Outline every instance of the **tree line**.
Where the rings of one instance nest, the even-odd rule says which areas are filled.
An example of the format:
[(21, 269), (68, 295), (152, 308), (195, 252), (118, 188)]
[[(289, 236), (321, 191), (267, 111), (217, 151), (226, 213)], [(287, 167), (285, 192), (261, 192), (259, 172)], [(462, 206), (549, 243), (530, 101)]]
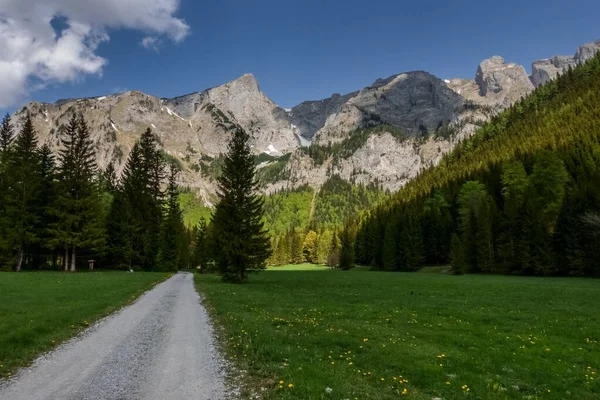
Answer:
[(82, 115), (73, 114), (66, 125), (61, 128), (61, 147), (56, 157), (47, 144), (40, 146), (29, 114), (25, 119), (19, 131), (15, 132), (10, 116), (4, 117), (0, 130), (0, 262), (2, 269), (19, 271), (25, 269), (61, 269), (75, 271), (93, 260), (103, 268), (125, 268), (149, 270), (175, 270), (191, 262), (194, 234), (184, 228), (177, 198), (178, 190), (175, 182), (178, 169), (173, 165), (166, 165), (153, 134), (149, 128), (134, 145), (120, 180), (111, 162), (105, 170), (100, 170), (95, 162), (96, 156), (88, 126)]
[(600, 206), (600, 123), (600, 54), (585, 64), (569, 70), (557, 79), (541, 87), (484, 125), (473, 137), (462, 142), (437, 166), (424, 171), (400, 191), (389, 201), (347, 224), (345, 231), (349, 232), (351, 239), (347, 247), (356, 262), (384, 270), (414, 271), (425, 265), (451, 264), (454, 272), (512, 273), (551, 276), (556, 275), (589, 276), (599, 274), (600, 248), (597, 217)]

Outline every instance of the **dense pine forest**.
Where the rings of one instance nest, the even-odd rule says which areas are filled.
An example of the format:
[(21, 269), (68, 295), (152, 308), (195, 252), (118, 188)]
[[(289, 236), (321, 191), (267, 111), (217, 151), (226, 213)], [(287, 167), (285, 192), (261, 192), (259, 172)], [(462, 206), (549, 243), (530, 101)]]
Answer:
[(598, 215), (600, 211), (600, 75), (600, 55), (570, 71), (541, 87), (488, 122), (471, 138), (464, 141), (437, 166), (424, 171), (388, 201), (360, 218), (349, 223), (346, 228), (352, 239), (346, 249), (359, 264), (370, 265), (376, 269), (410, 271), (426, 265), (451, 264), (453, 272), (511, 273), (549, 276), (554, 275), (589, 276), (599, 274), (600, 249)]

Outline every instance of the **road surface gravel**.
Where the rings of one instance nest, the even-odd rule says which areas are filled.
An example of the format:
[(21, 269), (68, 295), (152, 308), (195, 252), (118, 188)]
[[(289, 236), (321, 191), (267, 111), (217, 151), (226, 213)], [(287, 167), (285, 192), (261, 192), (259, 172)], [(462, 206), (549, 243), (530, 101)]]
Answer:
[(48, 400), (111, 399), (128, 400), (132, 399), (157, 400), (175, 399), (216, 400), (225, 398), (224, 363), (215, 346), (213, 333), (208, 316), (194, 288), (193, 275), (189, 273), (178, 273), (143, 295), (133, 304), (94, 325), (83, 334), (37, 360), (31, 367), (24, 370), (0, 388), (0, 399), (15, 400)]

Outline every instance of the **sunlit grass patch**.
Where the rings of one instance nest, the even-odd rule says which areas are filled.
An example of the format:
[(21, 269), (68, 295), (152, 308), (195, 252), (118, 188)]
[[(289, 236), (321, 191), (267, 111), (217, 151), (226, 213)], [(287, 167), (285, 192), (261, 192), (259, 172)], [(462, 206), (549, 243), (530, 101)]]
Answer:
[(566, 398), (591, 399), (600, 397), (600, 386), (597, 375), (600, 370), (600, 321), (596, 303), (600, 296), (600, 280), (527, 278), (518, 277), (369, 272), (359, 271), (268, 271), (251, 276), (249, 284), (233, 285), (223, 283), (215, 275), (197, 275), (196, 280), (216, 320), (224, 329), (223, 343), (228, 357), (249, 372), (248, 387), (259, 391), (265, 386), (267, 399), (431, 399), (437, 397), (444, 399), (562, 399)]

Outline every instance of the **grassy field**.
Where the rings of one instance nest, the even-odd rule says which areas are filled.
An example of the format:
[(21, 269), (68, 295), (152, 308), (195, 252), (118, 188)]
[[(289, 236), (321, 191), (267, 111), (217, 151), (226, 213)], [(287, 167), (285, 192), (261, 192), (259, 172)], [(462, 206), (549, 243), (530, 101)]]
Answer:
[(600, 280), (432, 274), (387, 273), (358, 270), (348, 272), (323, 270), (318, 271), (268, 271), (252, 276), (250, 282), (244, 285), (223, 284), (215, 275), (196, 275), (197, 286), (205, 295), (209, 308), (224, 331), (222, 338), (228, 356), (249, 372), (247, 391), (267, 389), (265, 399), (434, 399), (600, 399), (600, 308)]
[(270, 271), (319, 271), (328, 270), (329, 268), (325, 266), (320, 265), (308, 264), (299, 264), (297, 265), (274, 266), (269, 266), (267, 269)]
[(120, 308), (166, 277), (164, 273), (140, 273), (102, 272), (70, 274), (59, 272), (0, 273), (0, 377), (10, 376), (16, 368), (28, 364), (39, 354), (48, 350), (78, 333), (94, 321)]

